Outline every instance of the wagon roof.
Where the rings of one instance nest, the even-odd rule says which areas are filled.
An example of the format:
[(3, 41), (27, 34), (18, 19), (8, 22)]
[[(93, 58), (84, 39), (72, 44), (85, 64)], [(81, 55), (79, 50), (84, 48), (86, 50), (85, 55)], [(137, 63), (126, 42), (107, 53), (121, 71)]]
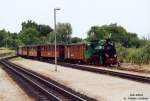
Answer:
[[(18, 46), (19, 47), (32, 47), (43, 46), (54, 45), (56, 44), (51, 44), (53, 43), (49, 44), (41, 44), (33, 45), (35, 44), (30, 45)], [(57, 43), (57, 45), (65, 45), (63, 44)]]
[(65, 44), (69, 46), (72, 45), (86, 45), (86, 43), (73, 43), (71, 44)]
[[(38, 46), (43, 46), (52, 45), (56, 45), (54, 44), (43, 44)], [(57, 43), (57, 45), (64, 45), (66, 44)]]

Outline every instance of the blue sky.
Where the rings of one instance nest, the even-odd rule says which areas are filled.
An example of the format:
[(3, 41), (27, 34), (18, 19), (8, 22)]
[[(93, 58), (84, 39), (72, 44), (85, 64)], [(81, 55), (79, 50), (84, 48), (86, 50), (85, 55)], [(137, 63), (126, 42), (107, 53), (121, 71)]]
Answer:
[(46, 24), (51, 26), (52, 27), (54, 26), (53, 21), (53, 7), (57, 7), (61, 8), (61, 10), (57, 12), (57, 21), (60, 22), (67, 22), (71, 23), (73, 30), (73, 36), (76, 36), (84, 38), (86, 37), (86, 34), (90, 27), (94, 25), (101, 25), (113, 23), (118, 23), (118, 24), (123, 26), (127, 31), (132, 32), (138, 33), (139, 36), (148, 36), (150, 33), (150, 0), (0, 0), (0, 29), (4, 28), (12, 32), (19, 32), (21, 28), (21, 24), (23, 21), (32, 20), (40, 24)]

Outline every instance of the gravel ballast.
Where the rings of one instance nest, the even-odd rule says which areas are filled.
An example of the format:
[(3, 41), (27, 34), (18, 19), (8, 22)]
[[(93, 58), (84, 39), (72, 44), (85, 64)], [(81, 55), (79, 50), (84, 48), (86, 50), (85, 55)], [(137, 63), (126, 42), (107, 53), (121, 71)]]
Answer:
[(26, 94), (16, 83), (16, 82), (11, 79), (11, 77), (9, 77), (9, 75), (2, 69), (2, 65), (0, 68), (0, 101), (35, 101), (27, 95)]
[(66, 68), (62, 66), (58, 66), (58, 70), (57, 72), (53, 71), (55, 70), (55, 65), (50, 64), (32, 60), (24, 59), (13, 59), (12, 62), (20, 65), (28, 69), (30, 69), (37, 72), (54, 80), (73, 89), (74, 90), (89, 96), (93, 98), (95, 98), (100, 101), (132, 101), (133, 97), (135, 100), (135, 101), (144, 101), (142, 100), (140, 99), (144, 98), (147, 100), (143, 100), (146, 101), (150, 101), (150, 85), (129, 80), (123, 79), (118, 77), (114, 77), (107, 75), (98, 74), (85, 71), (78, 70), (70, 68)]

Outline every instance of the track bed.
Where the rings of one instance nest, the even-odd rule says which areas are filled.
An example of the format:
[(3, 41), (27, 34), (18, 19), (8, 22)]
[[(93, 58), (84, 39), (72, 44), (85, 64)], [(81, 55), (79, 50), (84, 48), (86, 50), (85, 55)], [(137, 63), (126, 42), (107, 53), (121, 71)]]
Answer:
[(19, 82), (20, 86), (24, 88), (28, 94), (35, 97), (37, 99), (35, 100), (44, 101), (69, 101), (87, 101), (85, 100), (93, 101), (95, 100), (86, 96), (73, 91), (70, 89), (62, 85), (61, 85), (54, 81), (44, 77), (34, 72), (21, 67), (10, 62), (6, 60), (2, 60), (0, 61), (5, 67), (4, 69), (13, 76), (13, 78)]

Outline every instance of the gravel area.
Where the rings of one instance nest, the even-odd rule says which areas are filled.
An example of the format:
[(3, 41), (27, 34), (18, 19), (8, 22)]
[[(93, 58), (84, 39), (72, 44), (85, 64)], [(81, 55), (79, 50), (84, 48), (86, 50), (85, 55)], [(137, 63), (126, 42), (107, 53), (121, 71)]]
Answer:
[(144, 74), (146, 74), (150, 76), (150, 64), (140, 65), (138, 65), (130, 63), (121, 63), (121, 67), (118, 68), (118, 69), (130, 71), (138, 72)]
[[(90, 66), (89, 65), (86, 67), (96, 68), (108, 70), (113, 71), (124, 73), (133, 74), (137, 75), (150, 77), (150, 73), (147, 68), (147, 72), (138, 72), (138, 70), (136, 71), (132, 70), (133, 66), (131, 69), (124, 69), (111, 67), (106, 67), (108, 68), (104, 67)], [(126, 67), (129, 68), (129, 67), (130, 66)]]
[(26, 93), (14, 82), (4, 70), (0, 67), (0, 101), (34, 101), (33, 99), (26, 95)]
[(54, 71), (55, 67), (54, 65), (37, 61), (25, 59), (13, 59), (12, 61), (24, 67), (32, 70), (37, 72), (41, 74), (57, 81), (77, 91), (87, 95), (91, 97), (95, 98), (100, 101), (150, 101), (150, 85), (148, 84), (141, 83), (124, 79), (107, 75), (97, 74), (85, 71), (78, 70), (70, 68), (66, 68), (62, 66), (58, 66), (58, 71), (56, 72)]

